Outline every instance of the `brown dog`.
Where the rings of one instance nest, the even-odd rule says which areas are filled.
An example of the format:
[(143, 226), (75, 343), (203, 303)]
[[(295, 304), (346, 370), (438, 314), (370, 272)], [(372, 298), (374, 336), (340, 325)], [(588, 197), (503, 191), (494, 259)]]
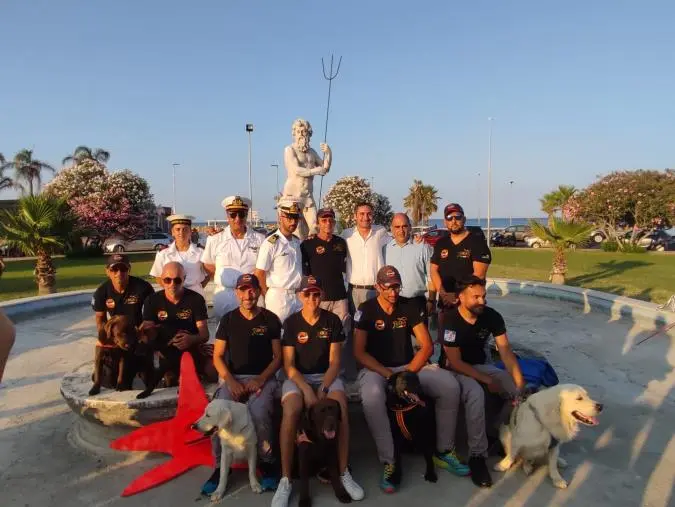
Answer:
[(92, 377), (93, 385), (89, 392), (89, 396), (99, 394), (102, 387), (124, 391), (132, 388), (133, 381), (137, 374), (141, 374), (145, 384), (152, 383), (154, 378), (154, 370), (152, 362), (152, 352), (145, 339), (143, 331), (133, 326), (129, 317), (122, 315), (117, 315), (108, 320), (104, 327), (104, 339), (99, 340), (102, 344), (96, 346), (94, 366)]
[(311, 507), (311, 501), (309, 493), (309, 479), (323, 467), (327, 469), (336, 498), (342, 503), (350, 503), (352, 499), (344, 487), (340, 478), (338, 458), (338, 437), (341, 420), (341, 409), (339, 404), (336, 400), (324, 398), (307, 410), (299, 425), (298, 448), (300, 487), (299, 507)]

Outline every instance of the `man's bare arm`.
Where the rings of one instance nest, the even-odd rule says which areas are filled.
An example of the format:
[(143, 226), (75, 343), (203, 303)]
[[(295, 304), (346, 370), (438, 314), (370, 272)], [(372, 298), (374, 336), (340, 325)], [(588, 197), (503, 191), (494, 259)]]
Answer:
[[(284, 162), (285, 166), (292, 175), (303, 177), (308, 177), (326, 174), (327, 170), (324, 166), (325, 164), (311, 168), (305, 168), (300, 166), (298, 158), (291, 147), (286, 147), (284, 155)], [(320, 160), (317, 154), (317, 158)]]

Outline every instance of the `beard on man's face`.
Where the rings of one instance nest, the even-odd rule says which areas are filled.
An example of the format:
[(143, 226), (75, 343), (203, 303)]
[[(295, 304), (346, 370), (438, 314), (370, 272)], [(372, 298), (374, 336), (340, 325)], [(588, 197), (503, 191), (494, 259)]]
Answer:
[(308, 151), (309, 145), (309, 137), (306, 135), (299, 135), (297, 140), (297, 144), (299, 149), (304, 152)]
[(471, 306), (468, 306), (468, 310), (475, 315), (480, 315), (484, 313), (484, 311), (486, 304), (477, 303)]

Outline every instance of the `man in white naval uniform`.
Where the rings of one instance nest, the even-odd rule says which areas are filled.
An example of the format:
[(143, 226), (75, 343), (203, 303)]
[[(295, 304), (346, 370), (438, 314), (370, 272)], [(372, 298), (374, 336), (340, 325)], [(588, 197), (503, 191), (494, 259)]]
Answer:
[(292, 234), (297, 229), (301, 212), (297, 201), (287, 198), (281, 198), (278, 204), (279, 227), (277, 231), (266, 239), (261, 246), (256, 265), (255, 274), (260, 282), (262, 292), (265, 296), (265, 307), (276, 314), (282, 322), (291, 314), (300, 310), (302, 306), (297, 297), (296, 291), (300, 285), (302, 274), (302, 259), (300, 247), (300, 240)]
[(222, 201), (222, 205), (225, 209), (229, 226), (219, 233), (208, 236), (201, 260), (207, 272), (214, 276), (215, 289), (213, 298), (214, 314), (218, 320), (228, 312), (238, 308), (239, 304), (234, 288), (237, 280), (240, 275), (253, 272), (260, 247), (265, 239), (264, 235), (245, 225), (250, 205), (250, 199), (234, 195), (227, 197)]
[(191, 226), (193, 217), (185, 215), (174, 214), (167, 218), (174, 241), (166, 248), (157, 252), (154, 262), (149, 274), (156, 278), (156, 282), (161, 285), (161, 277), (164, 266), (170, 262), (177, 262), (182, 265), (186, 276), (184, 283), (186, 288), (192, 290), (205, 297), (204, 289), (211, 276), (204, 270), (201, 260), (203, 249), (191, 242)]

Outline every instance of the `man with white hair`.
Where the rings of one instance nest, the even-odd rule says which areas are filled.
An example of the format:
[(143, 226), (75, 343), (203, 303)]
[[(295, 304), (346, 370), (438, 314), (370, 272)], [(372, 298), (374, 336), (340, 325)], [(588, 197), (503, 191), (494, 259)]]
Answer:
[(313, 132), (311, 125), (308, 121), (301, 119), (296, 119), (292, 126), (293, 143), (285, 148), (284, 155), (284, 164), (289, 174), (283, 189), (283, 196), (293, 198), (297, 201), (304, 218), (303, 222), (298, 229), (297, 234), (302, 240), (309, 234), (314, 234), (316, 227), (316, 206), (313, 196), (313, 176), (323, 176), (329, 171), (332, 161), (332, 152), (327, 144), (321, 142), (320, 149), (325, 155), (324, 160), (308, 145)]
[(238, 277), (244, 274), (253, 272), (260, 247), (266, 236), (245, 225), (251, 203), (249, 199), (236, 195), (225, 197), (221, 204), (225, 209), (229, 226), (222, 231), (207, 237), (206, 244), (201, 259), (206, 271), (214, 277), (215, 286), (213, 300), (214, 311), (216, 318), (220, 319), (225, 314), (239, 307), (235, 287)]
[(281, 198), (278, 204), (278, 229), (262, 243), (255, 268), (255, 274), (259, 281), (265, 300), (265, 307), (276, 314), (282, 322), (291, 314), (300, 310), (301, 306), (296, 294), (296, 290), (300, 285), (302, 274), (302, 257), (299, 239), (293, 235), (298, 226), (301, 212), (297, 202), (289, 198)]

